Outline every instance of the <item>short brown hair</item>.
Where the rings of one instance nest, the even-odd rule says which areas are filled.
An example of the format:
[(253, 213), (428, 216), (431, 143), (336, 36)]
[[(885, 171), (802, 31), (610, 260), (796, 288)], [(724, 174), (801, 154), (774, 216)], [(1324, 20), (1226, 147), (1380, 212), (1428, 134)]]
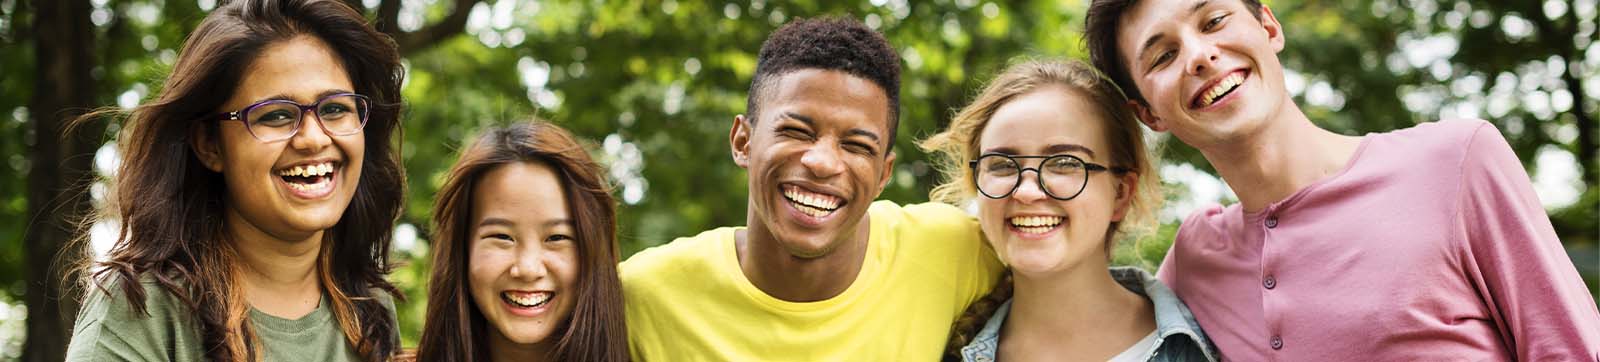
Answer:
[[(1121, 17), (1139, 0), (1092, 0), (1088, 8), (1085, 17), (1084, 43), (1088, 49), (1092, 64), (1111, 79), (1116, 85), (1122, 89), (1127, 98), (1148, 106), (1141, 92), (1132, 80), (1117, 46), (1117, 36), (1121, 26)], [(1250, 9), (1253, 16), (1260, 21), (1263, 4), (1258, 0), (1240, 0)]]

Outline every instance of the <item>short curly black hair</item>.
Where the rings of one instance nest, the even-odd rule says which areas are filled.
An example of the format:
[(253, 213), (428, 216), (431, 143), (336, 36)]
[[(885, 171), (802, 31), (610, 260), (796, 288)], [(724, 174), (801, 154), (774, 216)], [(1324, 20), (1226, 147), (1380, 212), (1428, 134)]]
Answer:
[(772, 83), (782, 75), (804, 69), (815, 69), (839, 71), (868, 80), (882, 88), (887, 95), (889, 106), (888, 145), (892, 148), (896, 138), (899, 108), (900, 57), (881, 34), (850, 18), (824, 17), (825, 18), (799, 19), (788, 23), (769, 36), (760, 49), (756, 68), (747, 97), (747, 112), (752, 121), (759, 118), (759, 104), (767, 94)]

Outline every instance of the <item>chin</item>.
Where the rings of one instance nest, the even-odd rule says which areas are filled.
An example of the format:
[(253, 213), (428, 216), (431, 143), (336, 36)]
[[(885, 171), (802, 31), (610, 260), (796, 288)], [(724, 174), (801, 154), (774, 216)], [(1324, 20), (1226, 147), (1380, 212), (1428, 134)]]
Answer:
[(530, 329), (536, 329), (540, 327), (525, 327), (511, 326), (525, 333), (521, 333), (507, 334), (507, 339), (514, 343), (526, 345), (537, 344), (543, 342), (548, 338), (552, 337), (553, 331), (546, 330), (540, 331), (530, 331)]
[(794, 242), (780, 241), (783, 248), (791, 255), (799, 258), (808, 259), (821, 257), (826, 255), (836, 248), (835, 244), (824, 242)]

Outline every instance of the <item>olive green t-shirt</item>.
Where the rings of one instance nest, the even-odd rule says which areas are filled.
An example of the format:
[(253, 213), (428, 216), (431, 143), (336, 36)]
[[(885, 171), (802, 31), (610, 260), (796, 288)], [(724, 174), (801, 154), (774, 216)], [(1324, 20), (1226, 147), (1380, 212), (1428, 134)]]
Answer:
[[(88, 298), (76, 320), (72, 339), (68, 348), (66, 361), (206, 361), (198, 331), (192, 312), (175, 296), (148, 277), (141, 281), (146, 297), (145, 305), (148, 315), (137, 313), (130, 304), (125, 293), (114, 283), (103, 289), (91, 287)], [(308, 314), (297, 319), (286, 319), (272, 316), (252, 308), (248, 317), (259, 343), (260, 361), (361, 361), (353, 348), (347, 342), (330, 308), (325, 294), (317, 308)], [(387, 293), (376, 292), (390, 314), (394, 313), (393, 300)]]

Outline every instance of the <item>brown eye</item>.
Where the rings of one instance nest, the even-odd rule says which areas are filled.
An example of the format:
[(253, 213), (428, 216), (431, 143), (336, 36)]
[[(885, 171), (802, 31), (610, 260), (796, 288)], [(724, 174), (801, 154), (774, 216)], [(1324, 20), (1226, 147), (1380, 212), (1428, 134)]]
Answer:
[(1165, 51), (1157, 56), (1152, 63), (1151, 66), (1152, 69), (1165, 63), (1174, 57), (1175, 57), (1175, 52), (1171, 51)]
[(1208, 31), (1212, 30), (1218, 26), (1220, 26), (1227, 16), (1228, 15), (1219, 15), (1208, 20), (1206, 24), (1201, 29)]

